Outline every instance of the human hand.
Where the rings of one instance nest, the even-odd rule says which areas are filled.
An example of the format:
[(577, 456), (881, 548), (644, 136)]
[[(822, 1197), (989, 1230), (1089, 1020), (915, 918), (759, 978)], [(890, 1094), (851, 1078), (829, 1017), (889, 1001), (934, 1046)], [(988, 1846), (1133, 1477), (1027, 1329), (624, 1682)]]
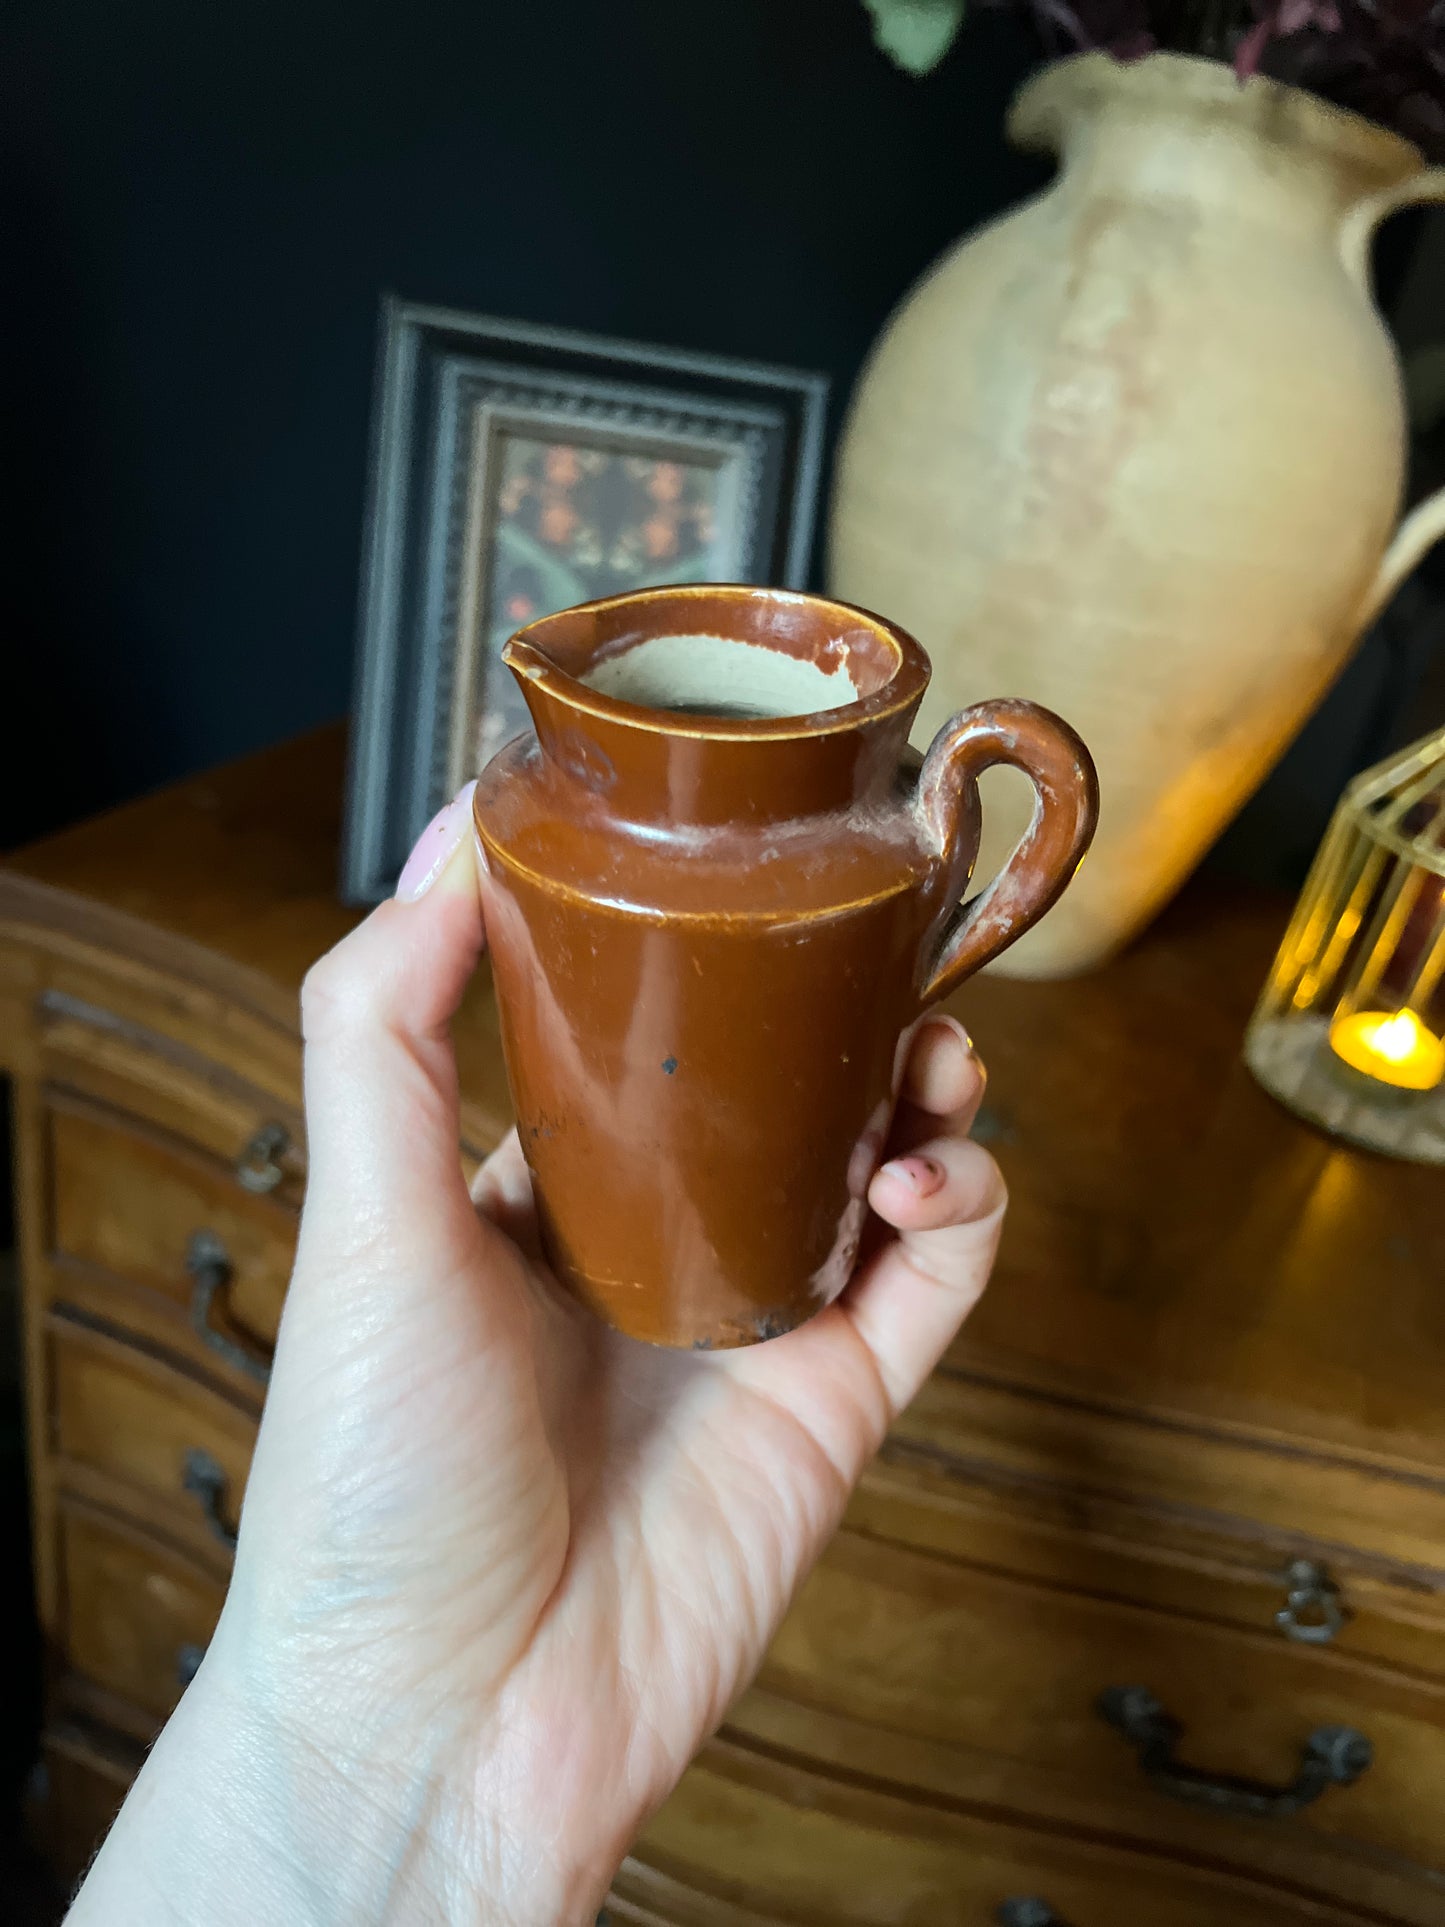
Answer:
[[(753, 1348), (705, 1354), (657, 1351), (609, 1331), (559, 1291), (539, 1254), (528, 1174), (513, 1133), (467, 1188), (459, 1157), (458, 1089), (448, 1027), (484, 943), (479, 876), (464, 802), (444, 824), (425, 894), (382, 906), (311, 972), (303, 999), (310, 1176), (297, 1259), (246, 1501), (231, 1592), (211, 1650), (82, 1894), (72, 1921), (157, 1919), (124, 1906), (127, 1840), (135, 1867), (162, 1822), (187, 1827), (187, 1783), (218, 1759), (250, 1867), (212, 1885), (186, 1921), (516, 1922), (538, 1927), (592, 1920), (629, 1842), (755, 1670), (800, 1580), (832, 1533), (861, 1470), (979, 1296), (992, 1261), (1005, 1199), (996, 1166), (967, 1136), (984, 1084), (960, 1027), (934, 1018), (915, 1036), (890, 1153), (868, 1196), (893, 1231), (834, 1304), (796, 1331)], [(207, 1821), (208, 1858), (227, 1856)], [(151, 1845), (150, 1899), (162, 1890)]]

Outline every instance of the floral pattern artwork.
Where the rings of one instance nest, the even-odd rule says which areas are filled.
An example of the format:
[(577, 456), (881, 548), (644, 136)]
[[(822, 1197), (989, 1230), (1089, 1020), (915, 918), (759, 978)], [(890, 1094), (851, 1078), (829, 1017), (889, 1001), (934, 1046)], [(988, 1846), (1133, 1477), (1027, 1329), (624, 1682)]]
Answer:
[(729, 531), (718, 527), (726, 461), (684, 460), (638, 451), (637, 446), (570, 443), (504, 430), (493, 444), (495, 483), (483, 613), (484, 708), (477, 720), (477, 768), (527, 723), (524, 704), (497, 660), (502, 644), (523, 624), (576, 603), (642, 587), (721, 578), (732, 573)]

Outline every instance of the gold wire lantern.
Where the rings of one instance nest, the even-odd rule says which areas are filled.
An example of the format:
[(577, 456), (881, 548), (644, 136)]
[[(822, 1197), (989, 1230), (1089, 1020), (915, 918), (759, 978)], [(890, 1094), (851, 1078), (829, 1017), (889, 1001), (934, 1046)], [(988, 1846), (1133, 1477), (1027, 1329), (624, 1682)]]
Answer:
[(1445, 729), (1354, 779), (1334, 815), (1246, 1036), (1245, 1059), (1260, 1082), (1285, 1104), (1331, 1132), (1379, 1152), (1431, 1163), (1445, 1163)]

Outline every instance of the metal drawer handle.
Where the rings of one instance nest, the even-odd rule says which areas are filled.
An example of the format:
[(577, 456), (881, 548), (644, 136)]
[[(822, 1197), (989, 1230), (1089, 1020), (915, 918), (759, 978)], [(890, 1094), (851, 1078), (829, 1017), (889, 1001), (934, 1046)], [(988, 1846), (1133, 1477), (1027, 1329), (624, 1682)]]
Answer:
[(998, 1927), (1069, 1927), (1067, 1923), (1042, 1899), (1035, 1897), (1019, 1897), (1004, 1900), (996, 1911), (995, 1919)]
[(183, 1688), (189, 1685), (196, 1675), (205, 1656), (205, 1646), (189, 1642), (180, 1646), (177, 1651), (175, 1667), (175, 1674), (177, 1681)]
[(1372, 1743), (1362, 1733), (1345, 1726), (1319, 1727), (1307, 1737), (1295, 1780), (1285, 1788), (1227, 1774), (1214, 1774), (1180, 1763), (1174, 1750), (1184, 1728), (1146, 1687), (1108, 1687), (1096, 1703), (1099, 1714), (1137, 1748), (1140, 1768), (1159, 1792), (1219, 1812), (1263, 1818), (1281, 1818), (1293, 1815), (1319, 1798), (1330, 1785), (1350, 1785), (1366, 1771), (1373, 1759)]
[(225, 1471), (213, 1456), (200, 1448), (190, 1448), (185, 1455), (182, 1478), (183, 1489), (198, 1500), (203, 1515), (213, 1535), (231, 1552), (237, 1547), (237, 1535), (225, 1524), (220, 1508), (226, 1492), (227, 1482)]
[(261, 1126), (250, 1139), (239, 1154), (234, 1167), (236, 1177), (243, 1188), (252, 1193), (264, 1194), (278, 1188), (285, 1175), (281, 1160), (291, 1146), (290, 1134), (284, 1126), (271, 1122)]
[(229, 1255), (220, 1239), (207, 1229), (193, 1234), (187, 1246), (185, 1267), (193, 1281), (190, 1309), (192, 1327), (205, 1344), (229, 1364), (264, 1384), (270, 1377), (270, 1360), (240, 1343), (215, 1323), (215, 1301), (230, 1282), (232, 1268)]
[(1274, 1624), (1287, 1638), (1302, 1643), (1325, 1644), (1333, 1640), (1342, 1629), (1348, 1615), (1341, 1599), (1340, 1589), (1325, 1567), (1313, 1561), (1298, 1558), (1288, 1566), (1284, 1575), (1287, 1592), (1286, 1604), (1274, 1614)]

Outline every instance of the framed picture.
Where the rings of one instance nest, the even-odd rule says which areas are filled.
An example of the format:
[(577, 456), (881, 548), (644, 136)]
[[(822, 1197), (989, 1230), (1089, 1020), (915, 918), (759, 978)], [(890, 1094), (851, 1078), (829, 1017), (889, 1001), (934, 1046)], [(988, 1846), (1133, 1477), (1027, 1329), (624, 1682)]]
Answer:
[(412, 843), (433, 812), (506, 741), (530, 726), (519, 691), (499, 660), (503, 642), (528, 621), (581, 601), (647, 586), (694, 581), (736, 581), (802, 587), (809, 579), (821, 470), (828, 381), (819, 375), (597, 338), (388, 299), (385, 303), (373, 430), (342, 887), (347, 901), (375, 902), (388, 893)]

